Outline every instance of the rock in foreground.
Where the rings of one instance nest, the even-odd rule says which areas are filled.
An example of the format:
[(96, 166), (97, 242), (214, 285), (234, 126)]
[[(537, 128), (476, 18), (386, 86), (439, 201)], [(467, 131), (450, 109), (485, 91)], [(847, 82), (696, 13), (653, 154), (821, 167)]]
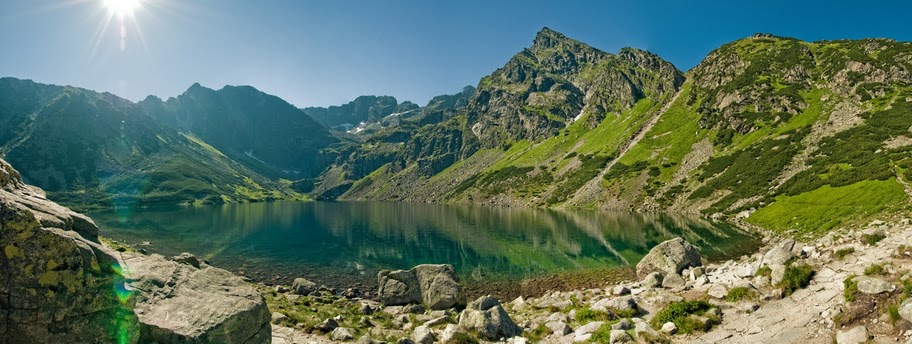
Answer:
[(702, 266), (702, 260), (696, 248), (682, 238), (679, 237), (665, 241), (654, 247), (650, 251), (636, 266), (637, 276), (641, 279), (654, 272), (659, 272), (666, 276), (680, 274), (682, 270), (688, 267), (693, 267)]
[(4, 161), (0, 159), (0, 250), (0, 280), (0, 338), (1, 342), (22, 343), (89, 343), (96, 342), (117, 343), (131, 343), (137, 340), (137, 320), (120, 272), (121, 264), (114, 251), (100, 244), (97, 237), (97, 228), (92, 220), (46, 199), (42, 191), (24, 184), (18, 172)]
[(461, 314), (459, 318), (459, 325), (464, 328), (475, 331), (481, 336), (491, 340), (495, 340), (517, 336), (523, 332), (521, 328), (517, 326), (497, 300), (489, 296), (482, 296), (466, 308)]
[(125, 254), (124, 258), (130, 285), (136, 292), (136, 312), (139, 317), (142, 340), (149, 342), (172, 343), (271, 343), (270, 314), (262, 297), (255, 289), (240, 278), (225, 270), (203, 264), (198, 268), (192, 264), (168, 260), (158, 255)]
[(459, 279), (451, 265), (436, 265), (424, 264), (417, 266), (410, 270), (380, 271), (378, 275), (379, 288), (378, 293), (383, 304), (388, 306), (395, 305), (403, 305), (413, 303), (422, 303), (431, 310), (439, 310), (466, 305), (466, 297)]

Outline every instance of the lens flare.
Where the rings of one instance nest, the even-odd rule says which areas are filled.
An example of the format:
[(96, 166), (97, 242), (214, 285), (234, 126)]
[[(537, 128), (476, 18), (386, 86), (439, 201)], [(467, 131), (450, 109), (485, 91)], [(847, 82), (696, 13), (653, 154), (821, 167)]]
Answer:
[(135, 10), (141, 7), (141, 0), (103, 0), (105, 8), (107, 8), (110, 13), (119, 17), (133, 16)]

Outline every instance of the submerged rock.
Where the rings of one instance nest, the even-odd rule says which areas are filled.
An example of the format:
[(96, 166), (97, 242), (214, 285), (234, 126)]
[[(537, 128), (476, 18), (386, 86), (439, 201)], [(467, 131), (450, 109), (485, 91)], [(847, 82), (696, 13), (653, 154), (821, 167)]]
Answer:
[(138, 340), (137, 318), (132, 309), (134, 301), (126, 287), (121, 273), (123, 264), (118, 258), (117, 252), (101, 244), (97, 236), (98, 228), (92, 220), (48, 200), (40, 189), (25, 185), (19, 173), (4, 161), (0, 159), (0, 275), (3, 281), (0, 287), (0, 341), (14, 340), (19, 343), (75, 343), (108, 342), (134, 343)]
[(687, 267), (693, 267), (702, 266), (702, 261), (697, 249), (683, 239), (679, 237), (665, 241), (654, 247), (650, 251), (636, 266), (637, 275), (642, 278), (653, 272), (660, 272), (666, 275), (679, 274)]
[(492, 340), (496, 340), (504, 338), (509, 338), (520, 335), (522, 331), (513, 321), (497, 300), (489, 296), (483, 296), (470, 304), (460, 315), (459, 320), (459, 325), (466, 329), (476, 331), (482, 337)]
[(271, 339), (270, 325), (272, 318), (261, 295), (244, 280), (223, 269), (208, 266), (198, 269), (191, 265), (168, 260), (159, 255), (146, 255), (125, 253), (124, 257), (129, 285), (135, 292), (137, 301), (136, 308), (140, 322), (141, 340), (145, 342), (174, 343), (268, 343)]

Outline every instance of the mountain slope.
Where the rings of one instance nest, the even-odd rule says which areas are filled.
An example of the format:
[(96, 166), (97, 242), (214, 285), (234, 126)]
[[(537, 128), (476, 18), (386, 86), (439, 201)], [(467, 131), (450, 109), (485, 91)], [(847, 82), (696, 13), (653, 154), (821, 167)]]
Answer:
[(196, 137), (168, 129), (133, 103), (109, 94), (101, 94), (79, 88), (44, 85), (25, 80), (2, 78), (0, 82), (0, 122), (5, 123), (0, 129), (0, 155), (19, 166), (25, 180), (46, 190), (52, 199), (79, 205), (129, 205), (163, 203), (215, 203), (295, 197), (281, 186), (241, 166)]
[[(475, 93), (450, 121), (425, 129), (425, 135), (416, 135), (408, 145), (422, 147), (404, 163), (386, 168), (361, 181), (342, 198), (402, 199), (414, 201), (438, 201), (543, 206), (559, 204), (597, 175), (628, 140), (672, 97), (683, 81), (683, 75), (669, 63), (648, 52), (625, 47), (618, 55), (607, 54), (546, 28), (537, 34), (531, 47), (517, 54), (503, 67), (481, 80)], [(394, 182), (399, 188), (387, 187)]]
[(302, 179), (317, 176), (335, 157), (324, 152), (325, 148), (339, 141), (323, 126), (317, 123), (303, 112), (280, 98), (263, 93), (249, 86), (227, 86), (217, 91), (195, 84), (181, 95), (163, 102), (156, 98), (150, 97), (137, 105), (150, 115), (158, 119), (164, 124), (180, 132), (191, 133), (207, 142), (230, 158), (244, 164), (259, 173), (275, 178)]
[[(909, 179), (908, 167), (912, 161), (909, 138), (912, 127), (912, 77), (912, 44), (881, 40), (807, 42), (766, 35), (759, 35), (725, 45), (712, 53), (699, 65), (689, 72), (684, 94), (664, 113), (655, 127), (606, 176), (604, 196), (622, 206), (699, 212), (744, 217), (750, 222), (774, 229), (821, 232), (848, 221), (859, 220), (884, 211), (899, 211), (908, 206), (909, 201), (900, 181)], [(859, 198), (843, 196), (860, 190), (872, 191)]]

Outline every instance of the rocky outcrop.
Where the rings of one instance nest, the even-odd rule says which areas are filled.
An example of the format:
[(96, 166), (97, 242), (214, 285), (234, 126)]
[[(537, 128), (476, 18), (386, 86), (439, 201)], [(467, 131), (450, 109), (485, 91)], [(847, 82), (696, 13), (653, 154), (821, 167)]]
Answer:
[(137, 319), (132, 309), (134, 302), (126, 288), (121, 274), (122, 266), (115, 252), (99, 243), (96, 226), (92, 220), (46, 199), (42, 190), (24, 185), (19, 173), (4, 161), (0, 159), (0, 250), (0, 331), (0, 343), (73, 343), (106, 342), (132, 343), (137, 341)]
[(242, 279), (225, 270), (202, 264), (198, 267), (183, 259), (178, 261), (168, 260), (161, 256), (124, 253), (124, 259), (129, 285), (136, 293), (136, 313), (140, 320), (141, 340), (148, 342), (171, 343), (271, 343), (270, 327), (271, 315), (261, 295), (250, 285)]
[(522, 332), (521, 328), (516, 325), (498, 301), (490, 296), (483, 296), (474, 301), (460, 314), (459, 321), (459, 325), (466, 329), (475, 331), (481, 336), (490, 340), (496, 340), (518, 336)]
[(424, 264), (417, 266), (410, 270), (380, 271), (378, 275), (379, 288), (378, 293), (383, 304), (388, 306), (395, 305), (403, 305), (413, 303), (422, 303), (431, 310), (439, 310), (466, 305), (466, 297), (459, 279), (451, 265), (436, 265)]
[(637, 275), (643, 278), (654, 272), (659, 272), (667, 276), (680, 274), (685, 268), (701, 266), (702, 262), (701, 258), (697, 249), (680, 237), (665, 241), (654, 247), (650, 251), (636, 266)]

